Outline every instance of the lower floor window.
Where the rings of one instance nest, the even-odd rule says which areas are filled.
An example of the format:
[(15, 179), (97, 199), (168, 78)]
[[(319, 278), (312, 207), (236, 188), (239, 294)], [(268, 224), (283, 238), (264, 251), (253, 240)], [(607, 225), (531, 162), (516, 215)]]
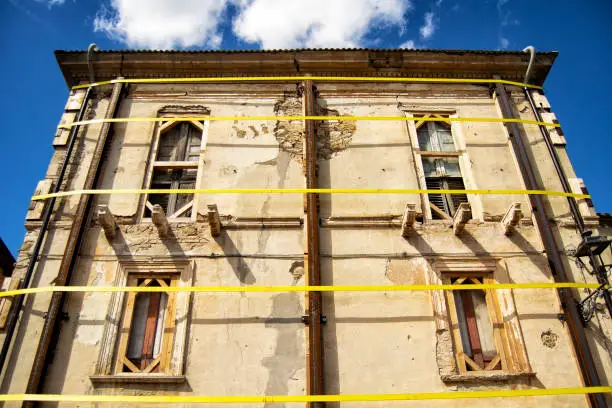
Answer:
[[(126, 305), (123, 317), (119, 343), (119, 348), (116, 371), (124, 373), (162, 373), (166, 371), (174, 334), (174, 313), (175, 293), (161, 292), (131, 292), (127, 294)], [(150, 287), (166, 287), (175, 286), (177, 281), (175, 276), (149, 278), (145, 277), (129, 277), (127, 286)]]
[[(461, 290), (453, 291), (453, 299), (460, 339), (461, 351), (458, 355), (465, 365), (466, 371), (501, 370), (501, 359), (496, 342), (496, 330), (493, 323), (496, 319), (491, 314), (487, 300), (487, 293), (483, 290)], [(475, 284), (484, 283), (483, 277), (457, 277), (451, 279), (451, 284)]]
[(467, 381), (478, 381), (494, 378), (500, 380), (533, 375), (528, 358), (512, 290), (499, 288), (476, 288), (463, 286), (468, 285), (508, 283), (512, 282), (505, 259), (495, 258), (461, 258), (440, 256), (430, 260), (426, 275), (428, 284), (443, 284), (458, 287), (451, 290), (435, 290), (430, 292), (436, 327), (436, 360), (441, 378), (444, 382)]
[(190, 316), (191, 291), (173, 290), (192, 286), (193, 282), (194, 262), (183, 258), (172, 258), (141, 261), (122, 261), (117, 264), (117, 270), (112, 285), (116, 287), (129, 287), (152, 288), (142, 292), (128, 291), (113, 292), (108, 300), (108, 307), (96, 365), (90, 378), (93, 384), (104, 384), (110, 382), (144, 382), (159, 381), (179, 383), (184, 381), (184, 370), (186, 341)]

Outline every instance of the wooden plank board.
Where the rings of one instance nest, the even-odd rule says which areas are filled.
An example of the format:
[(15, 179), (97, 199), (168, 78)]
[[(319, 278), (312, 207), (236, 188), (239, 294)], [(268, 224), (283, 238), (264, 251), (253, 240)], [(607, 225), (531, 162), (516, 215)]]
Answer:
[[(135, 292), (128, 293), (119, 334), (120, 339), (115, 367), (115, 373), (121, 373), (123, 370), (123, 361), (125, 357), (127, 349), (130, 331), (133, 315), (134, 305), (136, 296)], [(130, 286), (136, 285), (137, 281), (135, 278), (130, 278), (127, 283)]]
[[(145, 369), (153, 360), (153, 356), (155, 341), (155, 337), (158, 319), (161, 293), (157, 292), (147, 293), (149, 297), (149, 306), (147, 314), (144, 338), (142, 350), (141, 369)], [(145, 295), (144, 293), (140, 295)]]
[(476, 319), (474, 307), (470, 291), (462, 291), (460, 295), (462, 299), (464, 307), (464, 311), (468, 329), (470, 343), (472, 350), (472, 358), (481, 368), (484, 367), (484, 361)]
[(139, 373), (140, 372), (140, 368), (139, 368), (134, 364), (126, 357), (125, 356), (121, 358), (122, 364), (126, 365), (131, 371), (135, 373)]
[[(162, 348), (160, 354), (160, 372), (169, 372), (172, 357), (174, 333), (175, 329), (176, 301), (177, 293), (168, 292), (168, 299), (166, 311), (165, 326), (163, 332), (163, 339)], [(174, 287), (178, 286), (178, 279), (175, 278), (170, 281), (170, 286)]]
[(434, 204), (430, 202), (429, 204), (431, 209), (437, 214), (443, 218), (444, 219), (448, 220), (452, 220), (452, 218), (437, 206)]

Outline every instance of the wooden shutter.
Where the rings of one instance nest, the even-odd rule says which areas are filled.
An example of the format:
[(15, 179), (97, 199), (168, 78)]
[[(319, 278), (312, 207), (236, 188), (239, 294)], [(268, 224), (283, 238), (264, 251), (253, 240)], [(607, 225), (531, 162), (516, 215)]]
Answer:
[[(159, 169), (154, 171), (153, 178), (151, 184), (151, 189), (172, 189), (172, 170), (164, 169)], [(148, 194), (148, 201), (153, 205), (158, 204), (164, 209), (164, 213), (168, 214), (169, 207), (170, 195), (168, 194)], [(147, 211), (145, 215), (150, 216), (150, 211)]]
[[(468, 203), (468, 199), (466, 194), (451, 194), (446, 196), (449, 201), (449, 207), (451, 207), (452, 216), (458, 208), (461, 203)], [(455, 190), (464, 190), (465, 188), (462, 178), (458, 177), (449, 177), (445, 179), (447, 189)]]
[(417, 133), (419, 145), (419, 149), (422, 151), (434, 151), (432, 144), (430, 133), (428, 127), (426, 123), (417, 129)]
[(164, 132), (160, 135), (160, 139), (158, 147), (157, 157), (156, 160), (159, 161), (174, 161), (178, 159), (177, 154), (177, 149), (180, 132), (180, 125), (177, 125)]
[[(449, 211), (444, 195), (440, 193), (428, 193), (429, 202), (448, 214)], [(442, 179), (437, 177), (426, 177), (426, 188), (429, 190), (440, 190), (442, 187)], [(442, 219), (437, 213), (432, 211), (432, 217), (435, 219)]]
[(200, 157), (200, 153), (202, 140), (202, 130), (196, 129), (194, 125), (190, 124), (186, 124), (189, 128), (189, 133), (185, 160), (190, 161), (198, 161)]

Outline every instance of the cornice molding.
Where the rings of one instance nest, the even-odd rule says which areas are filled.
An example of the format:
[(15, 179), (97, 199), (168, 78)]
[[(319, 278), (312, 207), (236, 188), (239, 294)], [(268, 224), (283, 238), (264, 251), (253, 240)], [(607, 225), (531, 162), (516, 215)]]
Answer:
[[(498, 75), (503, 79), (522, 82), (530, 56), (526, 53), (458, 50), (379, 50), (359, 49), (307, 50), (246, 51), (202, 51), (198, 52), (144, 51), (125, 50), (94, 53), (92, 60), (96, 81), (110, 80), (120, 76), (127, 78), (220, 77), (239, 76), (295, 76), (299, 75), (330, 76), (420, 77), (486, 79)], [(68, 86), (88, 82), (87, 51), (56, 51), (55, 55)], [(538, 85), (543, 83), (556, 57), (556, 52), (536, 53), (531, 83)]]

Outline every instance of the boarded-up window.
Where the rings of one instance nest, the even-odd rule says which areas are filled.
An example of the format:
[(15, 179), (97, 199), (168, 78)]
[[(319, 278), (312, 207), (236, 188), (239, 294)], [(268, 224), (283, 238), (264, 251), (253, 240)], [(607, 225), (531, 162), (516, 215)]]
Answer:
[[(503, 324), (498, 319), (493, 300), (494, 295), (491, 291), (480, 289), (470, 289), (468, 290), (455, 290), (448, 298), (451, 314), (451, 321), (454, 328), (454, 336), (457, 361), (461, 372), (476, 371), (488, 371), (501, 370), (505, 364), (502, 360), (500, 328)], [(485, 276), (467, 275), (465, 276), (450, 276), (450, 283), (457, 285), (493, 283), (493, 280)]]
[[(116, 366), (116, 373), (164, 373), (168, 366), (171, 353), (174, 324), (174, 315), (175, 293), (159, 292), (130, 292), (127, 297), (122, 323), (119, 341), (119, 349)], [(128, 278), (128, 286), (149, 287), (165, 287), (176, 286), (178, 275), (163, 277), (149, 278), (142, 276)]]
[(514, 297), (511, 289), (473, 287), (473, 285), (507, 283), (512, 283), (505, 260), (481, 257), (474, 258), (438, 256), (431, 260), (431, 267), (426, 270), (426, 284), (441, 284), (454, 285), (453, 290), (432, 290), (430, 293), (436, 330), (436, 360), (441, 378), (444, 382), (471, 381), (481, 385), (483, 380), (492, 380), (491, 371), (495, 371), (495, 380), (508, 379), (517, 375), (533, 375), (527, 356), (519, 320), (520, 315), (515, 306)]
[[(186, 121), (184, 122), (166, 122), (161, 125), (160, 134), (154, 161), (152, 167), (152, 172), (150, 184), (151, 189), (161, 190), (194, 189), (196, 185), (203, 132), (204, 127), (201, 122)], [(190, 217), (193, 212), (194, 195), (190, 193), (172, 193), (168, 194), (157, 193), (148, 195), (145, 212), (145, 217), (150, 217), (153, 205), (160, 204), (168, 218)]]
[[(488, 368), (488, 370), (501, 369), (500, 361), (495, 343), (493, 326), (487, 305), (486, 294), (484, 290), (462, 290), (453, 292), (453, 298), (455, 305), (463, 352), (468, 357), (482, 370), (489, 366), (492, 362), (496, 362), (494, 366)], [(466, 279), (461, 283), (482, 283), (482, 279), (473, 278), (471, 279)], [(474, 370), (473, 365), (468, 364), (466, 368), (469, 372)], [(459, 279), (455, 278), (452, 281), (455, 285)]]

